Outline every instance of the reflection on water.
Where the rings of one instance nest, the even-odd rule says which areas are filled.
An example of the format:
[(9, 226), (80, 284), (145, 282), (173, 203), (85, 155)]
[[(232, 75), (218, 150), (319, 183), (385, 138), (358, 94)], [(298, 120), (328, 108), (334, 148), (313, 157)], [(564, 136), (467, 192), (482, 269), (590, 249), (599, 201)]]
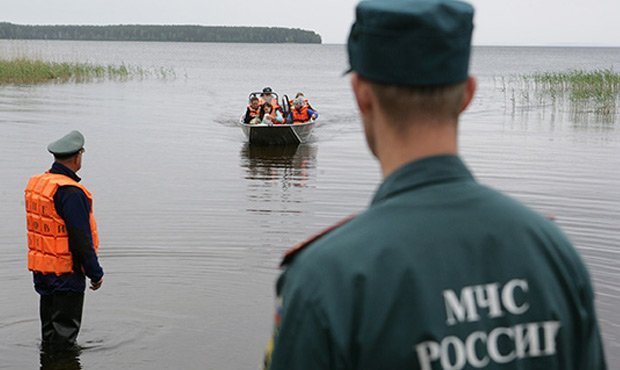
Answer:
[(539, 105), (533, 106), (525, 104), (521, 105), (512, 105), (506, 112), (510, 117), (512, 122), (522, 125), (537, 124), (544, 122), (547, 128), (553, 130), (557, 127), (569, 123), (571, 128), (576, 130), (601, 131), (615, 130), (617, 127), (616, 122), (620, 121), (620, 115), (615, 107), (611, 107), (607, 110), (595, 111), (589, 108), (586, 103), (567, 102), (548, 105)]
[(570, 109), (570, 118), (577, 128), (585, 127), (602, 128), (613, 128), (615, 123), (618, 121), (618, 115), (616, 99), (606, 99), (600, 106), (594, 107), (588, 102), (572, 102)]
[(317, 145), (313, 144), (307, 144), (284, 146), (257, 146), (246, 143), (241, 150), (241, 167), (246, 169), (246, 179), (251, 180), (259, 180), (267, 184), (277, 183), (280, 188), (284, 190), (294, 187), (306, 187), (310, 176), (310, 172), (316, 168)]
[(50, 348), (42, 345), (40, 355), (40, 370), (81, 370), (82, 368), (80, 361), (81, 348), (78, 346), (74, 346), (70, 348), (60, 349)]
[[(262, 216), (259, 222), (275, 222), (274, 217), (284, 217), (291, 223), (291, 216), (303, 217), (308, 211), (307, 200), (316, 183), (316, 164), (317, 148), (316, 144), (302, 144), (298, 146), (258, 146), (246, 144), (242, 146), (240, 158), (241, 160), (240, 167), (245, 169), (246, 189), (245, 193), (246, 201), (245, 211), (250, 215)], [(271, 228), (264, 224), (260, 224), (266, 228)]]
[(552, 125), (567, 122), (571, 123), (572, 127), (578, 129), (594, 129), (598, 130), (615, 129), (616, 123), (620, 120), (616, 103), (600, 107), (594, 106), (589, 102), (585, 101), (572, 101), (564, 97), (548, 103), (535, 103), (524, 101), (519, 101), (511, 98), (509, 104), (506, 109), (510, 114), (513, 121), (520, 122), (544, 122)]

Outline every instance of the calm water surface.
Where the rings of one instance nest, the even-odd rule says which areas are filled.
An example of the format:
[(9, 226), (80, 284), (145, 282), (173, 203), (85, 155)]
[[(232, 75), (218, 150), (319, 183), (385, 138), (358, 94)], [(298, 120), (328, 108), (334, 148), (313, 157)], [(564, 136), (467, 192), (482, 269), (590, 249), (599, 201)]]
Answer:
[[(32, 287), (31, 275), (25, 270), (25, 228), (22, 191), (29, 176), (49, 168), (52, 158), (44, 151), (47, 143), (72, 129), (80, 129), (87, 139), (82, 178), (95, 195), (95, 209), (101, 233), (101, 259), (106, 275), (102, 290), (87, 293), (80, 343), (84, 348), (73, 364), (86, 369), (257, 369), (272, 325), (273, 287), (282, 253), (293, 244), (352, 213), (364, 210), (380, 181), (378, 166), (366, 148), (347, 78), (340, 77), (347, 65), (343, 45), (278, 45), (0, 41), (0, 55), (31, 55), (54, 60), (173, 67), (177, 78), (77, 84), (0, 87), (0, 220), (0, 369), (31, 369), (39, 367), (38, 297)], [(479, 79), (479, 91), (473, 105), (462, 119), (460, 144), (463, 157), (481, 181), (509, 193), (543, 213), (552, 214), (576, 244), (592, 274), (610, 369), (620, 365), (620, 228), (620, 118), (614, 111), (605, 123), (595, 117), (575, 117), (566, 107), (524, 106), (500, 88), (501, 78), (521, 73), (575, 69), (620, 68), (620, 49), (512, 48), (476, 48), (472, 68)], [(248, 146), (234, 122), (244, 108), (247, 94), (268, 85), (282, 93), (305, 92), (322, 116), (310, 143), (294, 148), (259, 148)]]

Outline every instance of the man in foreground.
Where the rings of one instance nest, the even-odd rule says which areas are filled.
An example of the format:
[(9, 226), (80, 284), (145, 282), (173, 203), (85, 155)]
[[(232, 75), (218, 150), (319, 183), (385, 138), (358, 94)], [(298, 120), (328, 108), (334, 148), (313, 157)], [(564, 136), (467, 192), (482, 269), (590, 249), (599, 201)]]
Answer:
[(593, 301), (593, 293), (588, 273), (572, 245), (555, 225), (513, 199), (477, 183), (457, 154), (458, 118), (474, 97), (475, 80), (468, 75), (473, 13), (471, 5), (455, 0), (370, 0), (359, 3), (348, 43), (352, 85), (369, 147), (379, 161), (384, 179), (367, 211), (289, 251), (282, 264), (286, 267), (277, 284), (278, 301), (274, 339), (266, 356), (266, 366), (271, 369), (519, 369), (606, 369)]
[(28, 237), (28, 269), (32, 271), (35, 289), (40, 295), (40, 314), (42, 334), (42, 348), (46, 351), (55, 351), (69, 349), (75, 345), (81, 322), (85, 285), (85, 276), (91, 280), (90, 288), (95, 291), (101, 287), (104, 274), (97, 257), (98, 240), (96, 223), (93, 214), (93, 199), (91, 193), (79, 183), (80, 179), (76, 173), (81, 169), (84, 138), (78, 131), (73, 131), (62, 138), (50, 144), (47, 149), (54, 155), (55, 161), (49, 171), (30, 178), (25, 193)]

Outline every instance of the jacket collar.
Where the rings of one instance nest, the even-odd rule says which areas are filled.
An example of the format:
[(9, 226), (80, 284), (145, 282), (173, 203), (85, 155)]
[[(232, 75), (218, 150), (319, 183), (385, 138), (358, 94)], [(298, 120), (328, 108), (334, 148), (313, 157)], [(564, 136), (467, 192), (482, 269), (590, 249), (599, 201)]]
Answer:
[(458, 156), (450, 155), (441, 155), (428, 157), (411, 162), (400, 167), (387, 177), (378, 189), (371, 203), (373, 205), (405, 191), (409, 191), (415, 189), (439, 183), (443, 183), (457, 181), (475, 181), (472, 174)]
[(57, 162), (54, 162), (49, 172), (52, 173), (57, 174), (61, 174), (69, 177), (77, 182), (81, 182), (81, 178), (73, 171), (67, 167)]

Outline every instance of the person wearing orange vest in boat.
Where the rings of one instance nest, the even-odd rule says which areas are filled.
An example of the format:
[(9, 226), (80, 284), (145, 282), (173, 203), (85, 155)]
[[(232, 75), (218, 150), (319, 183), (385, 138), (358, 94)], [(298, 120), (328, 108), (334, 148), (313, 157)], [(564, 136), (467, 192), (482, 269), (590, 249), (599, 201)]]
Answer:
[(55, 160), (48, 172), (31, 177), (25, 190), (25, 199), (27, 223), (28, 269), (33, 272), (34, 288), (40, 296), (40, 311), (42, 342), (42, 349), (47, 353), (74, 348), (81, 323), (86, 277), (90, 278), (90, 288), (95, 291), (102, 286), (104, 273), (97, 258), (98, 240), (97, 228), (93, 213), (93, 196), (81, 183), (76, 172), (80, 170), (84, 151), (84, 137), (79, 131), (73, 131), (49, 145), (47, 150), (54, 155)]
[(289, 102), (291, 107), (294, 106), (294, 101), (299, 98), (302, 98), (305, 106), (306, 105), (309, 108), (314, 110), (314, 109), (310, 104), (308, 100), (305, 96), (303, 92), (299, 92), (295, 95), (295, 99), (290, 99)]
[(261, 108), (261, 106), (259, 102), (259, 98), (255, 96), (250, 97), (250, 102), (246, 109), (246, 112), (244, 116), (243, 122), (247, 124), (249, 124), (254, 118), (258, 116)]
[(274, 110), (274, 111), (278, 111), (282, 112), (282, 109), (278, 102), (276, 97), (273, 93), (273, 91), (271, 87), (266, 87), (262, 89), (262, 92), (260, 96), (259, 103), (261, 106), (265, 103), (270, 103)]
[(310, 108), (308, 105), (304, 104), (304, 99), (300, 97), (294, 100), (294, 106), (290, 113), (288, 121), (291, 123), (301, 123), (316, 119), (318, 118), (318, 112)]
[(284, 123), (284, 120), (280, 112), (273, 109), (272, 105), (269, 103), (264, 103), (261, 107), (259, 113), (249, 124), (261, 124), (265, 125), (280, 124)]

